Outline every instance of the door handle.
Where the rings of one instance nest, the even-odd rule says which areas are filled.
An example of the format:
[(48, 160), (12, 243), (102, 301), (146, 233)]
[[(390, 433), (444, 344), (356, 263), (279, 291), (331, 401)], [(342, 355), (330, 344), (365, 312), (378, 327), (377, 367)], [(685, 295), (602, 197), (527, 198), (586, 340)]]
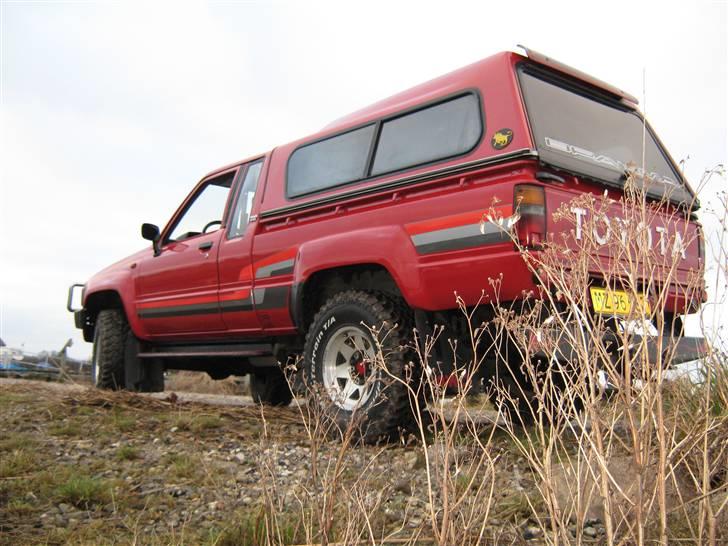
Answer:
[(197, 248), (201, 251), (209, 251), (213, 246), (213, 242), (209, 241), (207, 242), (201, 243)]

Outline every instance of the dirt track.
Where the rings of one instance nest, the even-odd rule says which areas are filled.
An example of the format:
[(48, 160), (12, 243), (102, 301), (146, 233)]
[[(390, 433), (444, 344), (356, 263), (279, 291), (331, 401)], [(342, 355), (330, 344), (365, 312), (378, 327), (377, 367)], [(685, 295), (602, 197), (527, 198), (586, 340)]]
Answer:
[[(167, 391), (160, 393), (140, 393), (139, 396), (149, 397), (162, 400), (170, 398), (173, 395), (179, 403), (187, 403), (189, 402), (217, 406), (237, 406), (241, 407), (253, 405), (252, 397), (247, 396), (237, 395), (205, 394), (189, 392), (175, 391)], [(65, 383), (49, 381), (40, 383), (46, 388), (61, 393), (82, 392), (90, 388), (88, 385), (76, 383)], [(22, 385), (29, 386), (38, 385), (40, 382), (31, 380), (8, 378), (0, 378), (0, 386), (5, 385)]]

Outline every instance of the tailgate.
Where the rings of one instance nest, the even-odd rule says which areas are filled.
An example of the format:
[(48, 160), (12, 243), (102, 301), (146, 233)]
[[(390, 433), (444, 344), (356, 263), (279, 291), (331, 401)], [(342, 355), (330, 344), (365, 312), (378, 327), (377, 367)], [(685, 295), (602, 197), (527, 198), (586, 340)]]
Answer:
[(636, 276), (646, 283), (651, 280), (660, 283), (669, 282), (676, 291), (695, 287), (697, 283), (702, 291), (702, 244), (699, 224), (688, 219), (683, 211), (671, 206), (629, 206), (622, 198), (621, 192), (615, 191), (600, 194), (590, 193), (564, 188), (546, 187), (547, 231), (559, 245), (563, 245), (575, 252), (590, 254), (589, 271), (596, 277), (619, 278), (632, 278)]

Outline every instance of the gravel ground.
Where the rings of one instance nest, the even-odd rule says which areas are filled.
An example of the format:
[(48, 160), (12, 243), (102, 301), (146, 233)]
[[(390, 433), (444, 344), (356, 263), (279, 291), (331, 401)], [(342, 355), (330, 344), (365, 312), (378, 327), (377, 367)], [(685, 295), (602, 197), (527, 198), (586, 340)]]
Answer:
[[(386, 446), (361, 446), (348, 449), (341, 458), (341, 442), (311, 442), (298, 406), (261, 409), (249, 397), (187, 393), (144, 395), (104, 392), (80, 385), (0, 379), (0, 414), (3, 420), (0, 448), (0, 544), (124, 543), (159, 544), (244, 544), (245, 525), (276, 505), (292, 530), (289, 538), (281, 542), (305, 543), (304, 523), (317, 509), (334, 475), (338, 480), (329, 497), (337, 503), (335, 521), (349, 518), (353, 498), (369, 507), (378, 536), (428, 544), (431, 502), (441, 505), (438, 471), (444, 450), (436, 445), (425, 448), (431, 462), (434, 498), (429, 497), (424, 448), (415, 441)], [(533, 483), (526, 465), (505, 438), (496, 437), (493, 444), (494, 475), (493, 505), (482, 534), (495, 544), (537, 540), (542, 531), (529, 520)], [(452, 458), (466, 476), (476, 457), (471, 447), (454, 447)], [(474, 473), (472, 483), (464, 485), (474, 490), (483, 481)], [(587, 532), (602, 533), (598, 522), (591, 523)]]

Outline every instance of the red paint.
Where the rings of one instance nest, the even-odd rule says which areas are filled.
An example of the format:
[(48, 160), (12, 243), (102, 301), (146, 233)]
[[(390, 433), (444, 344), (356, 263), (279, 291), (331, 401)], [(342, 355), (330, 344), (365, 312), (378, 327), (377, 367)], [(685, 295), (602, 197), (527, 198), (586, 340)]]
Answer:
[(406, 225), (405, 229), (410, 235), (414, 235), (426, 232), (478, 223), (481, 221), (487, 221), (488, 214), (492, 213), (495, 218), (504, 218), (512, 214), (512, 204), (505, 205), (507, 206), (490, 207), (485, 212), (481, 207), (477, 210), (449, 216)]
[[(252, 296), (256, 288), (300, 287), (318, 271), (356, 264), (378, 264), (390, 273), (408, 304), (415, 309), (438, 310), (455, 308), (455, 292), (468, 304), (492, 301), (496, 297), (491, 280), (497, 279), (499, 300), (512, 301), (538, 289), (529, 270), (510, 242), (418, 255), (411, 237), (430, 231), (478, 223), (495, 203), (496, 216), (510, 216), (515, 184), (535, 184), (545, 186), (549, 234), (565, 229), (549, 216), (560, 203), (583, 192), (602, 194), (604, 187), (567, 175), (563, 184), (543, 184), (536, 179), (536, 172), (542, 169), (535, 157), (524, 156), (486, 165), (480, 163), (521, 150), (534, 149), (514, 67), (526, 58), (514, 53), (501, 53), (413, 88), (332, 123), (320, 132), (278, 147), (268, 153), (210, 172), (197, 187), (215, 175), (247, 167), (250, 162), (264, 159), (251, 213), (258, 219), (248, 224), (243, 236), (227, 239), (227, 227), (177, 243), (163, 245), (159, 257), (149, 248), (97, 274), (86, 284), (86, 302), (100, 291), (111, 290), (119, 293), (134, 333), (142, 339), (184, 340), (233, 339), (265, 335), (298, 334), (288, 307), (182, 317), (140, 320), (135, 314), (141, 309), (204, 302), (228, 302)], [(465, 90), (477, 90), (482, 100), (485, 125), (481, 141), (466, 155), (343, 186), (293, 200), (286, 199), (285, 178), (289, 155), (302, 144)], [(703, 294), (683, 294), (690, 273), (701, 274), (703, 266), (696, 241), (692, 242), (678, 272), (679, 284), (672, 287), (667, 309), (696, 309)], [(262, 267), (295, 257), (294, 272), (255, 279), (255, 272)], [(513, 130), (513, 139), (504, 149), (495, 149), (490, 142), (494, 133), (503, 127)], [(385, 185), (426, 173), (429, 178), (397, 187)], [(184, 209), (189, 197), (162, 232), (162, 239)], [(214, 243), (209, 253), (201, 253), (197, 246), (206, 240)], [(326, 202), (320, 200), (362, 190), (372, 190)], [(238, 188), (232, 188), (228, 209), (233, 205)], [(300, 210), (281, 210), (305, 204), (312, 204)], [(690, 224), (686, 230), (697, 234), (697, 224)], [(459, 171), (446, 174), (442, 170), (458, 167)], [(598, 80), (588, 79), (592, 85), (599, 85)]]

